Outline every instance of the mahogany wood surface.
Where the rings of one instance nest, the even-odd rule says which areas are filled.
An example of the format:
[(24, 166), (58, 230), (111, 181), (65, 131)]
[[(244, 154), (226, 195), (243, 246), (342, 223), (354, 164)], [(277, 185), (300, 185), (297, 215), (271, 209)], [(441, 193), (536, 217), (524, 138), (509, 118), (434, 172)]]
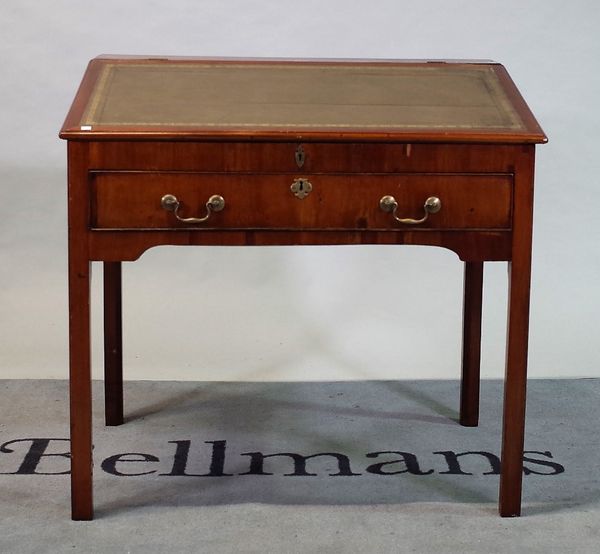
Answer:
[[(394, 195), (399, 205), (397, 216), (419, 218), (424, 215), (423, 205), (427, 198), (433, 196), (440, 198), (443, 208), (416, 229), (476, 229), (505, 230), (511, 227), (512, 175), (421, 174), (260, 174), (153, 172), (103, 172), (91, 174), (91, 229), (281, 229), (324, 230), (347, 229), (397, 230), (407, 228), (379, 208), (379, 200), (386, 195)], [(225, 199), (225, 207), (221, 212), (212, 213), (207, 221), (196, 224), (182, 223), (170, 212), (161, 207), (160, 200), (165, 194), (173, 194), (180, 200), (182, 217), (205, 216), (207, 200), (216, 193)], [(311, 183), (312, 191), (303, 199), (296, 198), (290, 188), (295, 178), (300, 176)]]
[[(121, 262), (137, 260), (147, 249), (161, 245), (226, 246), (387, 244), (436, 246), (453, 250), (465, 264), (462, 377), (459, 423), (474, 427), (478, 420), (483, 262), (502, 260), (509, 262), (509, 303), (500, 495), (499, 506), (501, 516), (519, 516), (521, 504), (533, 194), (534, 144), (547, 141), (502, 65), (479, 62), (493, 70), (522, 125), (521, 130), (491, 129), (414, 130), (404, 129), (313, 129), (307, 132), (296, 129), (206, 129), (169, 126), (146, 128), (125, 125), (83, 130), (79, 127), (98, 77), (106, 63), (157, 63), (149, 58), (104, 58), (92, 60), (60, 135), (68, 140), (70, 368), (70, 392), (72, 456), (72, 519), (93, 518), (90, 341), (90, 262), (104, 261), (105, 359), (106, 424), (113, 425), (123, 423)], [(161, 208), (160, 200), (163, 194), (174, 194), (181, 200), (181, 216), (204, 216), (206, 202), (211, 194), (221, 194), (227, 203), (223, 211), (212, 214), (206, 224), (179, 223), (172, 213)], [(421, 218), (425, 197), (439, 195), (443, 208), (419, 225), (403, 225), (379, 209), (379, 198), (389, 193), (397, 198), (399, 217)], [(309, 179), (314, 189), (305, 199), (295, 198), (289, 187), (295, 178)], [(267, 61), (263, 64), (310, 64), (314, 61)], [(365, 62), (366, 65), (416, 63), (410, 62)], [(218, 64), (243, 63), (238, 60), (218, 60)], [(344, 64), (340, 61), (320, 61), (326, 64)], [(302, 148), (302, 164), (295, 153)]]
[(526, 397), (530, 291), (534, 177), (534, 150), (532, 146), (528, 155), (518, 159), (515, 168), (515, 182), (512, 256), (508, 266), (509, 283), (508, 306), (508, 325), (507, 334), (502, 446), (499, 507), (501, 515), (506, 517), (519, 516), (521, 512), (521, 500)]
[(89, 191), (87, 180), (88, 161), (87, 156), (88, 149), (85, 143), (70, 142), (68, 148), (69, 161), (68, 174), (68, 195), (69, 211), (68, 215), (69, 297), (70, 395), (71, 466), (72, 516), (73, 520), (88, 520), (93, 518), (92, 483), (92, 411), (91, 388), (90, 296), (91, 266), (87, 239), (89, 223), (88, 219)]
[(90, 259), (96, 261), (135, 261), (147, 250), (155, 246), (174, 245), (200, 246), (205, 245), (236, 246), (285, 246), (308, 245), (362, 245), (377, 244), (400, 245), (421, 245), (442, 247), (456, 252), (462, 261), (505, 261), (510, 259), (511, 231), (481, 231), (477, 232), (465, 231), (406, 231), (398, 232), (362, 230), (358, 231), (284, 231), (280, 230), (240, 231), (187, 231), (183, 230), (169, 231), (109, 231), (95, 230), (89, 237)]
[[(90, 170), (119, 171), (158, 171), (278, 173), (345, 173), (401, 173), (405, 172), (424, 173), (513, 173), (515, 157), (526, 145), (490, 144), (432, 144), (416, 142), (343, 143), (298, 141), (269, 143), (261, 142), (234, 142), (134, 141), (111, 140), (107, 141), (89, 141)], [(295, 151), (301, 146), (306, 156), (300, 169), (295, 161)]]

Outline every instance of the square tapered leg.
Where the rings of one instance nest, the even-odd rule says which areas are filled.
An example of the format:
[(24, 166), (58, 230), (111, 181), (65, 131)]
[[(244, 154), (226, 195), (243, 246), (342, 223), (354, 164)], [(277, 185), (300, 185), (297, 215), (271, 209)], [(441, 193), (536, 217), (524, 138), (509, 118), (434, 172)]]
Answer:
[(122, 307), (121, 262), (104, 262), (104, 366), (105, 378), (104, 382), (105, 392), (105, 417), (106, 425), (113, 426), (120, 425), (124, 422), (123, 413), (123, 375), (122, 352)]
[(479, 417), (480, 373), (481, 343), (482, 301), (483, 279), (483, 262), (466, 262), (464, 273), (464, 298), (462, 360), (462, 370), (460, 404), (460, 424), (464, 426), (477, 426)]

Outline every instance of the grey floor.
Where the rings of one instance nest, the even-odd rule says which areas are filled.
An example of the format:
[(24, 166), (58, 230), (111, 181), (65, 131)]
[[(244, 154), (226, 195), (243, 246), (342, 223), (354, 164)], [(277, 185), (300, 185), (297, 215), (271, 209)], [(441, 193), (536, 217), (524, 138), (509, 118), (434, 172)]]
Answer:
[[(126, 382), (126, 425), (104, 428), (101, 383), (95, 383), (94, 438), (96, 520), (89, 522), (71, 522), (69, 509), (67, 384), (63, 381), (0, 380), (0, 553), (124, 552), (373, 553), (412, 552), (426, 553), (551, 552), (588, 553), (600, 551), (600, 380), (530, 380), (528, 404), (523, 518), (501, 519), (496, 512), (498, 477), (492, 462), (499, 455), (502, 384), (491, 380), (482, 384), (482, 416), (479, 428), (464, 428), (457, 425), (458, 382), (448, 381), (387, 381), (304, 383), (244, 383)], [(338, 454), (305, 459), (281, 456), (263, 458), (263, 475), (258, 475), (260, 454)]]

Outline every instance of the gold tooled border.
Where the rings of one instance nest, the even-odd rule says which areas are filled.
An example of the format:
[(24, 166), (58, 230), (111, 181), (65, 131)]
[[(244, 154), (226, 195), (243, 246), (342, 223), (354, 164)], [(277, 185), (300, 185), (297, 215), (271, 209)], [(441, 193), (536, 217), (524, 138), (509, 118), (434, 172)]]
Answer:
[(103, 67), (90, 95), (90, 99), (81, 119), (81, 125), (98, 125), (98, 110), (101, 103), (102, 103), (102, 112), (108, 96), (108, 93), (104, 89), (109, 89), (114, 75), (113, 69), (115, 68), (116, 64), (107, 64)]

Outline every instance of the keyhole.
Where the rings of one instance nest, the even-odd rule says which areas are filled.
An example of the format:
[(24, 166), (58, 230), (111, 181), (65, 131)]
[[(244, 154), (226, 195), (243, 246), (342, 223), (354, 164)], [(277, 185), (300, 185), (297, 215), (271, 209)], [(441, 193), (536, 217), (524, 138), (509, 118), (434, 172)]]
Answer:
[(301, 168), (304, 164), (305, 158), (305, 154), (302, 145), (299, 145), (296, 150), (295, 154), (295, 158), (298, 168)]
[(306, 197), (312, 190), (312, 184), (308, 180), (301, 178), (297, 178), (299, 179), (295, 179), (291, 186), (291, 190), (297, 198), (302, 199)]

